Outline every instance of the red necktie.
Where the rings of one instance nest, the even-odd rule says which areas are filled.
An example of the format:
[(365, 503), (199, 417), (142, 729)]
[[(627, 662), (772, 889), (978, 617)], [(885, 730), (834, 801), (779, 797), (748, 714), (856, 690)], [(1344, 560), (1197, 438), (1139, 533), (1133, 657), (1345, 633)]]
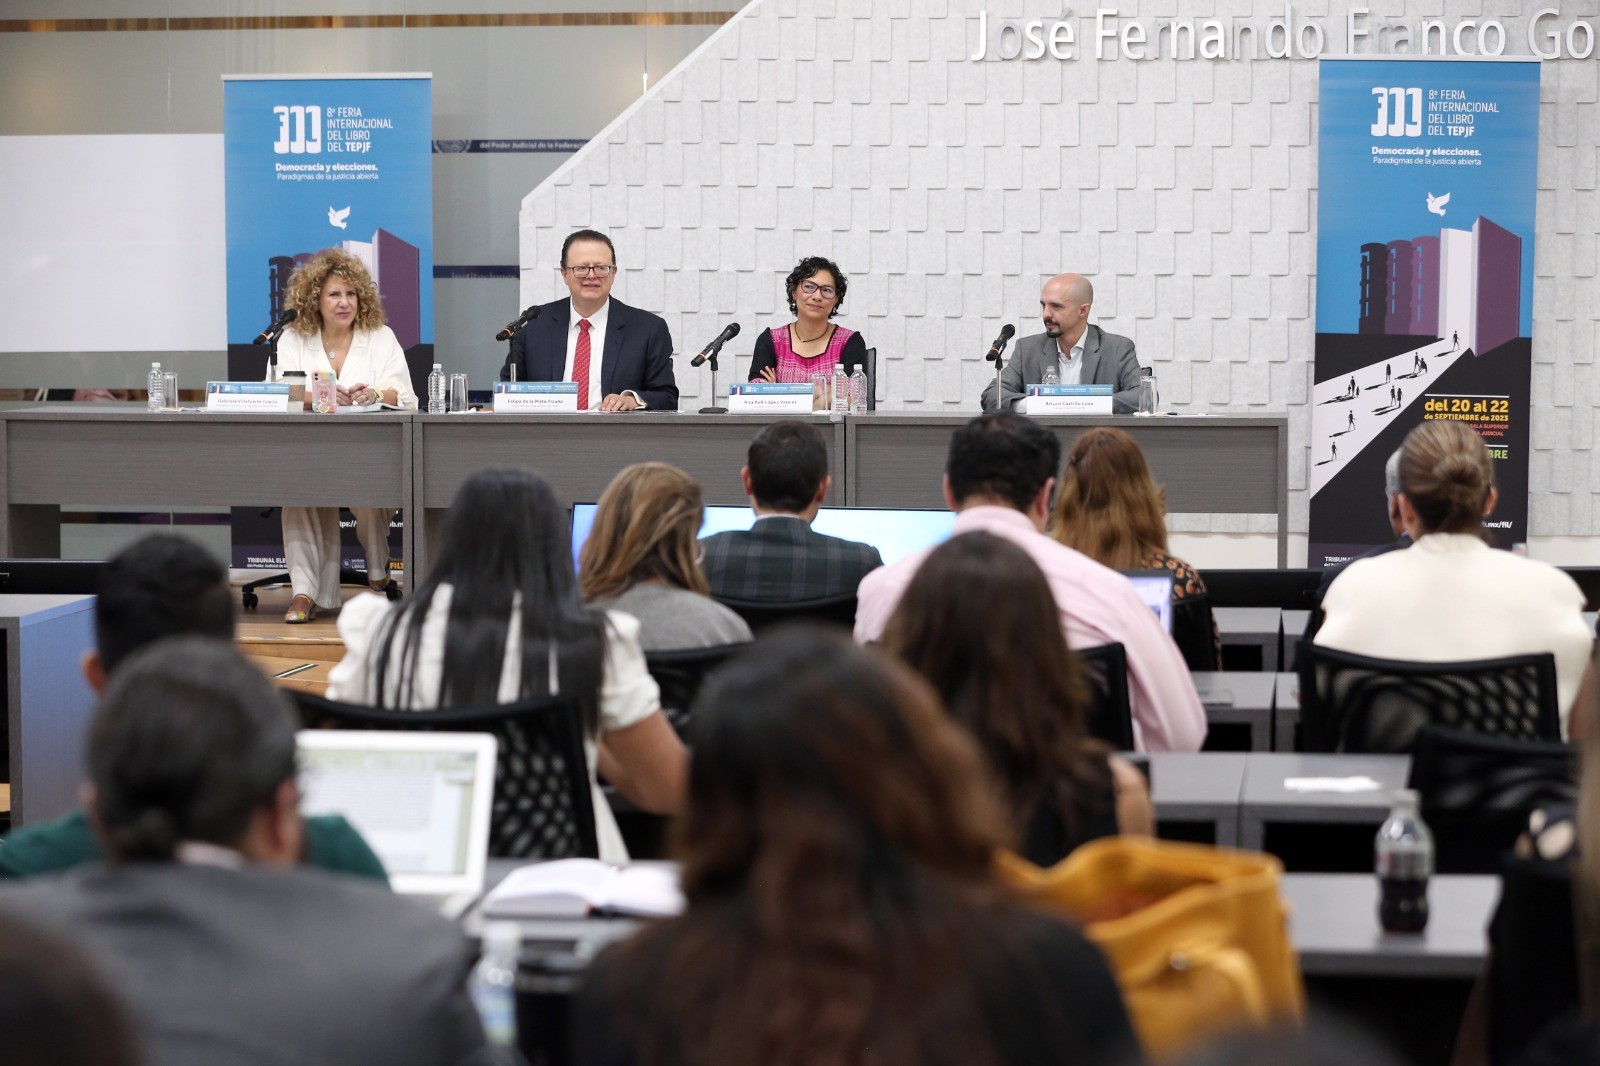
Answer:
[(580, 319), (578, 324), (579, 334), (575, 350), (573, 368), (573, 378), (578, 386), (578, 409), (587, 410), (590, 402), (588, 397), (591, 348), (589, 332), (592, 326), (588, 319)]

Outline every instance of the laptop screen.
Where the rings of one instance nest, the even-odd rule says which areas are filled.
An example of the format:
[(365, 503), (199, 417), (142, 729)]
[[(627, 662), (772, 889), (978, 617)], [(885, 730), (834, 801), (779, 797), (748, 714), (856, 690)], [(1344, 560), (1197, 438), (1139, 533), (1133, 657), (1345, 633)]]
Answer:
[(1142, 602), (1154, 611), (1166, 633), (1171, 634), (1173, 621), (1172, 594), (1173, 578), (1171, 572), (1163, 569), (1129, 570), (1121, 571), (1133, 585)]
[[(854, 508), (837, 507), (820, 509), (812, 525), (816, 531), (827, 535), (869, 544), (878, 549), (886, 564), (892, 564), (907, 554), (938, 545), (951, 536), (956, 515), (948, 510)], [(749, 529), (757, 517), (748, 506), (707, 506), (699, 537), (704, 538), (720, 532)], [(592, 528), (597, 504), (579, 503), (573, 507), (572, 540), (575, 567), (582, 547)]]
[(307, 730), (297, 734), (303, 815), (335, 814), (344, 816), (366, 840), (383, 864), (396, 891), (436, 893), (480, 890), (486, 858), (496, 743), (492, 735), (414, 732)]

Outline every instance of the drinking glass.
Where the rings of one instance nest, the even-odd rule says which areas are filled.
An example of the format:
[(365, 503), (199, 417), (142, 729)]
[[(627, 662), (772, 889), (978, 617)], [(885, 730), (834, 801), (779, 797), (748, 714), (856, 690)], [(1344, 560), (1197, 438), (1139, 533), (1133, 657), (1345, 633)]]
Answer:
[(468, 410), (468, 375), (464, 373), (452, 373), (449, 382), (449, 404), (448, 411), (453, 412), (462, 412)]

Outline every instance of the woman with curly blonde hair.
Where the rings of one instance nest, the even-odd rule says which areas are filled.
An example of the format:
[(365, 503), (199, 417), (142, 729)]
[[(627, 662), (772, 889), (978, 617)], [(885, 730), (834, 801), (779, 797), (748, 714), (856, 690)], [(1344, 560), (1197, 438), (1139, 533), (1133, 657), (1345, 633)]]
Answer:
[[(330, 247), (299, 266), (289, 280), (286, 303), (299, 315), (279, 342), (278, 367), (282, 371), (330, 372), (336, 377), (338, 403), (363, 405), (381, 402), (410, 409), (417, 407), (405, 354), (394, 333), (385, 325), (380, 296), (365, 265), (352, 255)], [(282, 507), (285, 560), (294, 594), (284, 620), (293, 624), (312, 620), (318, 608), (334, 608), (340, 604), (338, 507)], [(380, 592), (388, 587), (388, 529), (393, 508), (353, 508), (358, 538), (366, 552), (370, 587)]]

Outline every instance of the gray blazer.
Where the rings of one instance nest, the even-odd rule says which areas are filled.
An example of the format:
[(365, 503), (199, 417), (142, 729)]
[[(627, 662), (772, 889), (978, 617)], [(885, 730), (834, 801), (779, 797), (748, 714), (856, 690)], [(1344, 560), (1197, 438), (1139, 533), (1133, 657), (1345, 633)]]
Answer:
[(84, 948), (127, 1003), (151, 1064), (162, 1066), (304, 1066), (462, 1066), (488, 1062), (484, 1034), (464, 987), (474, 956), (460, 931), (419, 904), (364, 881), (307, 869), (274, 869), (249, 865), (237, 870), (167, 863), (82, 867), (58, 879), (37, 879), (0, 892), (0, 908), (51, 928)]
[[(1084, 338), (1083, 368), (1080, 380), (1081, 384), (1107, 384), (1114, 386), (1113, 413), (1123, 414), (1135, 412), (1137, 406), (1140, 371), (1134, 343), (1130, 338), (1105, 332), (1093, 324), (1086, 326)], [(1017, 342), (1002, 371), (1004, 409), (1009, 410), (1014, 401), (1023, 397), (1026, 384), (1042, 384), (1044, 369), (1058, 363), (1057, 341), (1042, 333), (1026, 337)], [(984, 410), (995, 410), (995, 383), (991, 377), (982, 394), (981, 405)]]

